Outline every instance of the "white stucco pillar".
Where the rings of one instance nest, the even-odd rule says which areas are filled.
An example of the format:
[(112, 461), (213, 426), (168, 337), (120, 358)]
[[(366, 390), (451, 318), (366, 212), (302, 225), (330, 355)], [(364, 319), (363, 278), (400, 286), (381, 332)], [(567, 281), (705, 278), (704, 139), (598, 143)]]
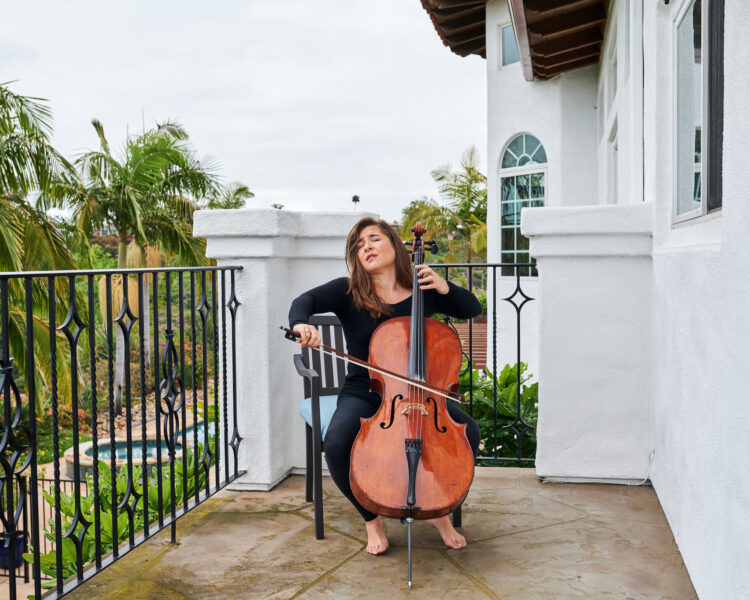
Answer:
[[(216, 259), (219, 266), (238, 265), (243, 269), (236, 274), (236, 296), (241, 304), (237, 312), (236, 335), (238, 428), (242, 439), (239, 449), (239, 468), (247, 473), (231, 485), (236, 489), (269, 490), (285, 477), (294, 466), (304, 466), (304, 425), (296, 409), (302, 398), (302, 381), (293, 368), (292, 357), (299, 347), (284, 338), (279, 326), (288, 326), (288, 311), (292, 300), (303, 291), (347, 273), (344, 258), (346, 236), (353, 225), (367, 213), (298, 212), (268, 209), (243, 209), (239, 210), (201, 210), (194, 214), (194, 234), (207, 239), (207, 256)], [(228, 361), (228, 381), (232, 382), (231, 361)]]
[(530, 238), (530, 251), (537, 261), (539, 276), (539, 412), (536, 465), (538, 475), (550, 480), (632, 482), (647, 479), (649, 471), (651, 407), (652, 229), (652, 204), (636, 205), (523, 208), (520, 231)]

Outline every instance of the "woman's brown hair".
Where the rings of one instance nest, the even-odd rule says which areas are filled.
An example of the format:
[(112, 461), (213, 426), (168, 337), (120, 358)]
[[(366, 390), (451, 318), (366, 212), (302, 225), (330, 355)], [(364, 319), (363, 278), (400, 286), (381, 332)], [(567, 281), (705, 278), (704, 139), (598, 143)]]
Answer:
[(368, 226), (377, 226), (381, 231), (391, 242), (395, 251), (395, 260), (396, 278), (399, 284), (407, 288), (411, 288), (413, 281), (413, 272), (410, 253), (396, 232), (386, 221), (368, 217), (364, 217), (357, 222), (348, 235), (346, 245), (346, 262), (350, 273), (349, 284), (349, 291), (352, 295), (354, 306), (359, 310), (367, 310), (373, 319), (391, 315), (393, 310), (389, 304), (385, 303), (378, 297), (374, 283), (368, 273), (362, 266), (358, 258), (358, 244), (361, 233)]

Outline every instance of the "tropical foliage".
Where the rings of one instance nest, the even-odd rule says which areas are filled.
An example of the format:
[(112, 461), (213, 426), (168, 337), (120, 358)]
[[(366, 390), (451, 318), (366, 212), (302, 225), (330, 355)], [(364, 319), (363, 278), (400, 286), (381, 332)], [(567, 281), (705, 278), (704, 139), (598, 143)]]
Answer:
[[(116, 267), (162, 266), (169, 256), (178, 265), (203, 265), (211, 263), (205, 256), (205, 241), (192, 235), (192, 215), (197, 208), (240, 208), (254, 194), (242, 183), (219, 184), (216, 163), (211, 157), (196, 158), (184, 127), (169, 120), (137, 135), (129, 136), (120, 150), (114, 152), (98, 120), (92, 122), (100, 148), (83, 153), (73, 164), (52, 146), (52, 113), (45, 100), (16, 94), (8, 84), (0, 84), (0, 271), (35, 271), (102, 267), (102, 251), (88, 242), (96, 231), (107, 228), (116, 232), (117, 258)], [(68, 346), (61, 333), (49, 333), (49, 297), (45, 279), (35, 278), (31, 284), (34, 367), (40, 397), (48, 398), (51, 385), (51, 336), (57, 343), (57, 382), (58, 404), (70, 404), (71, 374)], [(9, 279), (9, 340), (12, 354), (21, 374), (27, 373), (25, 284), (23, 279)], [(125, 358), (121, 329), (116, 327), (115, 407), (121, 409)], [(61, 323), (69, 304), (68, 282), (59, 278), (53, 291), (57, 324)], [(146, 339), (146, 362), (150, 364), (149, 282), (146, 278), (143, 289), (145, 314), (141, 318)], [(122, 304), (122, 280), (116, 276), (111, 278), (113, 315), (118, 313)], [(80, 314), (87, 314), (85, 291), (81, 285), (75, 292)], [(72, 211), (72, 221), (48, 215), (50, 207)], [(105, 306), (106, 292), (100, 289), (100, 306)], [(137, 297), (131, 309), (137, 313)]]
[[(460, 391), (468, 400), (471, 386), (471, 405), (465, 404), (461, 407), (473, 416), (480, 428), (480, 440), (479, 457), (517, 458), (520, 438), (521, 457), (533, 460), (536, 453), (536, 428), (538, 412), (538, 382), (530, 383), (532, 375), (526, 373), (528, 364), (521, 362), (519, 375), (519, 364), (506, 364), (497, 376), (496, 381), (489, 369), (467, 369), (467, 362), (464, 358), (460, 378)], [(517, 417), (520, 406), (520, 419)]]
[(213, 209), (237, 209), (245, 206), (246, 201), (254, 197), (254, 195), (247, 186), (239, 182), (233, 182), (228, 185), (212, 191), (204, 205), (204, 208)]
[[(72, 269), (77, 267), (76, 257), (71, 250), (87, 248), (87, 241), (80, 231), (32, 206), (28, 200), (31, 193), (47, 200), (59, 198), (63, 188), (61, 181), (75, 178), (75, 169), (51, 144), (52, 122), (51, 111), (42, 99), (22, 96), (12, 91), (7, 84), (0, 84), (0, 271), (26, 271)], [(49, 297), (45, 282), (34, 279), (31, 284), (32, 326), (34, 333), (33, 355), (38, 389), (49, 389), (51, 382), (51, 356), (49, 320)], [(25, 291), (23, 279), (10, 279), (9, 284), (9, 341), (12, 355), (21, 373), (27, 374)], [(58, 344), (58, 394), (62, 402), (69, 398), (71, 377), (69, 361), (64, 360), (64, 344)], [(62, 308), (67, 300), (66, 288), (62, 285), (53, 290), (57, 306)], [(59, 318), (65, 315), (57, 310)], [(56, 339), (62, 340), (62, 333)]]
[[(143, 502), (145, 497), (149, 525), (158, 520), (160, 514), (171, 513), (173, 502), (177, 502), (175, 508), (182, 506), (184, 498), (194, 497), (196, 481), (196, 456), (203, 456), (203, 444), (199, 443), (196, 453), (188, 447), (185, 452), (185, 460), (177, 459), (174, 463), (175, 496), (171, 497), (170, 468), (166, 465), (161, 472), (162, 482), (158, 487), (155, 472), (148, 476), (147, 494), (143, 494), (141, 465), (133, 465), (132, 488), (128, 485), (128, 472), (125, 464), (118, 470), (114, 482), (114, 491), (117, 505), (121, 505), (127, 493), (138, 499), (133, 505), (133, 528), (136, 535), (143, 530), (146, 519)], [(115, 524), (118, 545), (129, 538), (128, 512), (120, 508), (115, 522), (112, 507), (113, 484), (110, 465), (98, 460), (98, 497), (95, 491), (92, 475), (86, 474), (87, 493), (80, 498), (81, 514), (88, 523), (95, 523), (95, 512), (98, 506), (101, 529), (101, 553), (105, 554), (113, 550), (115, 541)], [(73, 531), (74, 536), (81, 538), (81, 557), (84, 568), (96, 559), (96, 529), (92, 524), (85, 529), (81, 520), (76, 518), (76, 502), (74, 493), (66, 494), (60, 491), (61, 532)], [(77, 565), (76, 544), (68, 537), (64, 537), (60, 549), (51, 551), (40, 556), (40, 570), (51, 579), (42, 583), (42, 588), (49, 589), (56, 587), (58, 575), (57, 568), (57, 551), (62, 553), (62, 578), (66, 579), (76, 574)], [(55, 518), (49, 518), (44, 535), (52, 544), (56, 544)], [(204, 490), (206, 483), (206, 470), (198, 463), (198, 488)], [(56, 507), (54, 485), (49, 492), (43, 492), (44, 499), (50, 507)], [(33, 563), (33, 552), (22, 555), (27, 562)], [(214, 436), (209, 436), (209, 444), (214, 448), (215, 442)], [(183, 490), (183, 470), (187, 483), (187, 488)], [(209, 467), (215, 463), (212, 455)], [(161, 500), (158, 496), (161, 488)]]
[(460, 170), (453, 171), (449, 163), (432, 170), (431, 175), (437, 185), (443, 204), (439, 204), (426, 198), (412, 201), (403, 211), (402, 216), (401, 236), (405, 239), (411, 238), (410, 229), (420, 220), (428, 232), (428, 236), (439, 241), (447, 247), (446, 262), (472, 262), (478, 259), (482, 263), (486, 255), (487, 237), (487, 201), (486, 178), (479, 170), (479, 155), (477, 149), (472, 146), (467, 149), (462, 156)]
[[(100, 143), (100, 149), (84, 152), (75, 163), (82, 175), (81, 180), (71, 180), (65, 194), (40, 203), (45, 207), (72, 208), (75, 225), (89, 236), (96, 230), (106, 226), (115, 230), (118, 240), (118, 269), (133, 266), (159, 266), (161, 252), (178, 256), (185, 265), (207, 265), (204, 240), (192, 236), (192, 217), (200, 201), (238, 204), (250, 193), (245, 186), (224, 189), (219, 185), (215, 161), (209, 157), (200, 159), (195, 156), (184, 128), (176, 122), (165, 122), (140, 134), (128, 137), (119, 153), (113, 151), (100, 122), (93, 119), (92, 124)], [(114, 404), (116, 412), (121, 412), (124, 383), (125, 340), (121, 327), (116, 327)], [(123, 280), (116, 276), (111, 279), (113, 310), (117, 312), (122, 303)], [(128, 258), (128, 243), (132, 239), (141, 259)], [(143, 288), (144, 306), (148, 306), (148, 283)], [(100, 293), (106, 297), (105, 280), (100, 279)], [(148, 315), (144, 316), (143, 324), (148, 326)], [(137, 298), (130, 310), (137, 305)], [(144, 332), (151, 330), (146, 326)]]

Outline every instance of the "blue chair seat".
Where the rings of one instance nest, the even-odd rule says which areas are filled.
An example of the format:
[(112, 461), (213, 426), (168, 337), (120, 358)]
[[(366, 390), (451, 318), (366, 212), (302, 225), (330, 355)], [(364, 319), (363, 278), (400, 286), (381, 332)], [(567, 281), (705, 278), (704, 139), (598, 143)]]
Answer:
[[(325, 440), (326, 431), (337, 405), (337, 395), (330, 395), (319, 397), (320, 405), (321, 433), (321, 440)], [(312, 404), (310, 398), (306, 398), (300, 403), (299, 408), (300, 414), (310, 427), (312, 427)]]

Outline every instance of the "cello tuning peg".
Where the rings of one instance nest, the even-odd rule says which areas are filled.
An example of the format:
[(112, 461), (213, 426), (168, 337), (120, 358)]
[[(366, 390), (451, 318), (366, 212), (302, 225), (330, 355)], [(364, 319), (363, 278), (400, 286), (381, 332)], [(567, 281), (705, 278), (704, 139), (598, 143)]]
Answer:
[(439, 251), (438, 246), (436, 241), (432, 240), (428, 242), (430, 252), (433, 254), (437, 254)]

